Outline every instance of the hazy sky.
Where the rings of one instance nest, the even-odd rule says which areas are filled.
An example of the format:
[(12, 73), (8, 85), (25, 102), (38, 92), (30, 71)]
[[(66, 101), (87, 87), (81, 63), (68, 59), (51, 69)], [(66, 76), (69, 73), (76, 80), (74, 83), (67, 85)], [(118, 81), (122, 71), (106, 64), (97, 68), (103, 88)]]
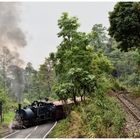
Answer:
[(21, 4), (21, 23), (23, 28), (26, 33), (28, 44), (23, 50), (22, 53), (22, 57), (25, 61), (26, 62), (30, 62), (33, 64), (34, 68), (38, 68), (40, 64), (44, 63), (44, 58), (49, 55), (50, 52), (52, 52), (56, 51), (56, 47), (60, 44), (60, 39), (56, 36), (59, 31), (57, 24), (57, 22), (60, 17), (62, 12), (68, 12), (71, 16), (75, 16), (79, 18), (79, 23), (80, 21), (81, 26), (79, 29), (80, 31), (89, 32), (94, 24), (100, 24), (100, 23), (107, 27), (109, 27), (108, 14), (109, 11), (112, 11), (115, 4), (115, 2), (26, 2)]

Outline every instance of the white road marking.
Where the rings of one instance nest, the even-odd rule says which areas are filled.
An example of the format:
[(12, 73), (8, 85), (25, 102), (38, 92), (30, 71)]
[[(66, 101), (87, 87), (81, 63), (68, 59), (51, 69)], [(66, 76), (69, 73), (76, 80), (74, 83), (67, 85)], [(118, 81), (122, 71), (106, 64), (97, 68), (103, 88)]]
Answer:
[(28, 138), (31, 134), (30, 132), (25, 138)]
[[(43, 138), (47, 138), (46, 137), (52, 130), (56, 125), (57, 124), (57, 120), (55, 123), (47, 133), (45, 134)], [(29, 138), (34, 130), (35, 132), (38, 127), (39, 126), (37, 126), (24, 138)], [(17, 133), (18, 132), (22, 131), (20, 130), (18, 130), (4, 137), (5, 138), (7, 138)]]
[(46, 137), (52, 130), (56, 125), (57, 124), (57, 120), (55, 123), (49, 131), (45, 134), (43, 138), (47, 138)]
[(33, 129), (32, 130), (25, 138), (28, 138), (32, 133), (32, 132), (36, 130), (38, 126), (37, 126)]
[(7, 138), (15, 134), (21, 130), (18, 130), (4, 137), (5, 138)]
[(38, 126), (37, 125), (34, 129), (34, 132), (36, 130)]

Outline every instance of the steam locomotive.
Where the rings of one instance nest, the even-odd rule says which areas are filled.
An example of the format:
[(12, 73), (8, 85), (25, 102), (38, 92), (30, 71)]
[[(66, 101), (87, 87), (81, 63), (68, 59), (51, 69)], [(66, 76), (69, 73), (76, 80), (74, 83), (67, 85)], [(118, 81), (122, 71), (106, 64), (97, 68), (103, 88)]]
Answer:
[(23, 108), (21, 108), (21, 104), (19, 104), (19, 107), (16, 111), (15, 120), (16, 122), (13, 126), (13, 128), (20, 128), (29, 127), (34, 125), (39, 124), (43, 122), (50, 121), (55, 121), (61, 119), (65, 117), (65, 113), (63, 109), (63, 105), (62, 104), (56, 105), (54, 103), (43, 101), (34, 101), (32, 104)]

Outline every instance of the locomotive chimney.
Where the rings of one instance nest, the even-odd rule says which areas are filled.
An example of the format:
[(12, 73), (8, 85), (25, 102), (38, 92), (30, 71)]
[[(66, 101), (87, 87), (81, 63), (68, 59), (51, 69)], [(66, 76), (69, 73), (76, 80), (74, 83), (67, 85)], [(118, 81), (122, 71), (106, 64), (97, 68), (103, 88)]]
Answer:
[(21, 104), (19, 102), (18, 107), (19, 111), (21, 108)]

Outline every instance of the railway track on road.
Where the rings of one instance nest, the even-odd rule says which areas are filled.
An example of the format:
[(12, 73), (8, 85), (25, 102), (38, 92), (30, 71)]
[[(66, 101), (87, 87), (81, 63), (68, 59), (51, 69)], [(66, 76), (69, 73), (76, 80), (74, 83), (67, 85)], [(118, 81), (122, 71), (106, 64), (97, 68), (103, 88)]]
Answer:
[(139, 108), (129, 99), (124, 95), (122, 94), (118, 95), (117, 94), (118, 99), (122, 102), (120, 103), (124, 103), (123, 104), (129, 111), (139, 123), (140, 121), (140, 108)]

